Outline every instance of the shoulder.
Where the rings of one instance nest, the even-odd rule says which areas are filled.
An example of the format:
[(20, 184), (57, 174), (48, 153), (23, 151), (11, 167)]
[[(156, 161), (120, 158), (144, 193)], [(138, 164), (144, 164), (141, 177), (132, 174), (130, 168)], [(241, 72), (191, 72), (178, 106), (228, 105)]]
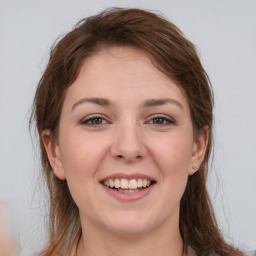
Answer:
[(252, 251), (251, 251), (245, 254), (245, 256), (256, 256), (256, 250)]
[[(200, 256), (198, 255), (197, 255), (193, 249), (189, 246), (188, 245), (187, 256)], [(219, 255), (215, 253), (212, 253), (208, 256), (219, 256)]]
[(193, 247), (188, 246), (187, 253), (187, 255), (185, 256), (197, 256), (195, 252), (192, 248)]
[[(193, 249), (189, 246), (188, 245), (187, 256), (200, 256), (198, 255), (197, 255)], [(256, 250), (253, 251), (245, 253), (244, 252), (244, 256), (256, 256)], [(220, 255), (216, 253), (212, 253), (208, 256), (218, 256)]]

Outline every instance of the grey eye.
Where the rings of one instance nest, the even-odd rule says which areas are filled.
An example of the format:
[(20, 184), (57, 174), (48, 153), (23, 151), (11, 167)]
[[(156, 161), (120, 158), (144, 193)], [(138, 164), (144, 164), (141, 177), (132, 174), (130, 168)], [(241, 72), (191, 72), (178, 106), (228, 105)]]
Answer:
[(89, 120), (88, 119), (88, 123), (95, 124), (93, 125), (98, 124), (102, 124), (103, 123), (103, 119), (101, 118), (93, 118)]
[(95, 117), (89, 117), (82, 120), (81, 121), (80, 123), (83, 125), (92, 126), (96, 126), (106, 124), (107, 122), (103, 117), (97, 116), (93, 116)]
[(165, 117), (160, 116), (158, 117), (159, 116), (152, 118), (149, 122), (150, 124), (157, 125), (167, 125), (174, 124), (174, 121), (172, 119)]

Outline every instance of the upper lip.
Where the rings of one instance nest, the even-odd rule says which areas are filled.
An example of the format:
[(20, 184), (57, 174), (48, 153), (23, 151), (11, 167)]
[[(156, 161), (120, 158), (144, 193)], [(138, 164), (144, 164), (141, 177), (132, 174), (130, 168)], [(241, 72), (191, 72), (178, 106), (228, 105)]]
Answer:
[(121, 178), (130, 180), (133, 179), (146, 179), (151, 181), (155, 181), (155, 179), (147, 175), (138, 173), (129, 174), (121, 173), (114, 173), (116, 174), (109, 175), (101, 179), (100, 178), (100, 182), (103, 182), (104, 180), (113, 179), (123, 179)]

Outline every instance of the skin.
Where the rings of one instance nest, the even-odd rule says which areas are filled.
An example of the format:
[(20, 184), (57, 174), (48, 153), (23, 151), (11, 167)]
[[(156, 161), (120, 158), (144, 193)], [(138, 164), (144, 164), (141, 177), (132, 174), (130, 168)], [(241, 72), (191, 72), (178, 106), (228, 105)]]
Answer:
[(13, 241), (10, 234), (9, 234), (8, 230), (5, 216), (4, 207), (0, 204), (0, 242), (0, 255), (3, 256), (9, 256), (13, 255), (14, 250), (13, 249)]
[[(61, 180), (67, 180), (71, 194), (79, 209), (82, 228), (82, 235), (78, 247), (77, 255), (135, 255), (182, 255), (183, 243), (179, 230), (179, 213), (180, 201), (186, 186), (188, 176), (194, 174), (193, 166), (199, 167), (203, 159), (207, 143), (207, 129), (203, 130), (198, 137), (194, 139), (189, 107), (185, 94), (173, 81), (158, 70), (152, 63), (147, 55), (139, 50), (127, 47), (116, 47), (103, 50), (85, 60), (81, 68), (78, 78), (68, 89), (62, 110), (57, 141), (51, 141), (49, 129), (42, 132), (42, 136), (47, 153), (55, 174)], [(130, 174), (138, 173), (148, 175), (156, 181), (154, 188), (147, 196), (139, 200), (127, 202), (121, 201), (114, 198), (107, 193), (99, 182), (104, 177), (119, 172)], [(147, 99), (168, 99), (173, 99), (163, 105), (143, 106)], [(112, 104), (105, 106), (82, 100), (94, 97), (107, 99)], [(95, 113), (98, 119), (90, 119)]]

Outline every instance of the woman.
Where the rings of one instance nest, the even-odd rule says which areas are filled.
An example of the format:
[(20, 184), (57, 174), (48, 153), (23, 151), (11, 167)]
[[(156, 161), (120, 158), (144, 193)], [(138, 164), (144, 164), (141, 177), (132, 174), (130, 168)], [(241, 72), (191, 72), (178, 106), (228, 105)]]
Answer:
[(50, 195), (49, 242), (40, 255), (70, 255), (74, 256), (91, 255), (189, 255), (242, 255), (242, 253), (225, 242), (218, 227), (206, 187), (206, 180), (212, 143), (212, 110), (213, 100), (209, 80), (202, 66), (192, 43), (186, 39), (176, 26), (159, 16), (143, 10), (114, 8), (83, 20), (52, 48), (49, 62), (38, 86), (35, 97), (33, 118), (35, 118), (40, 141), (42, 164)]

